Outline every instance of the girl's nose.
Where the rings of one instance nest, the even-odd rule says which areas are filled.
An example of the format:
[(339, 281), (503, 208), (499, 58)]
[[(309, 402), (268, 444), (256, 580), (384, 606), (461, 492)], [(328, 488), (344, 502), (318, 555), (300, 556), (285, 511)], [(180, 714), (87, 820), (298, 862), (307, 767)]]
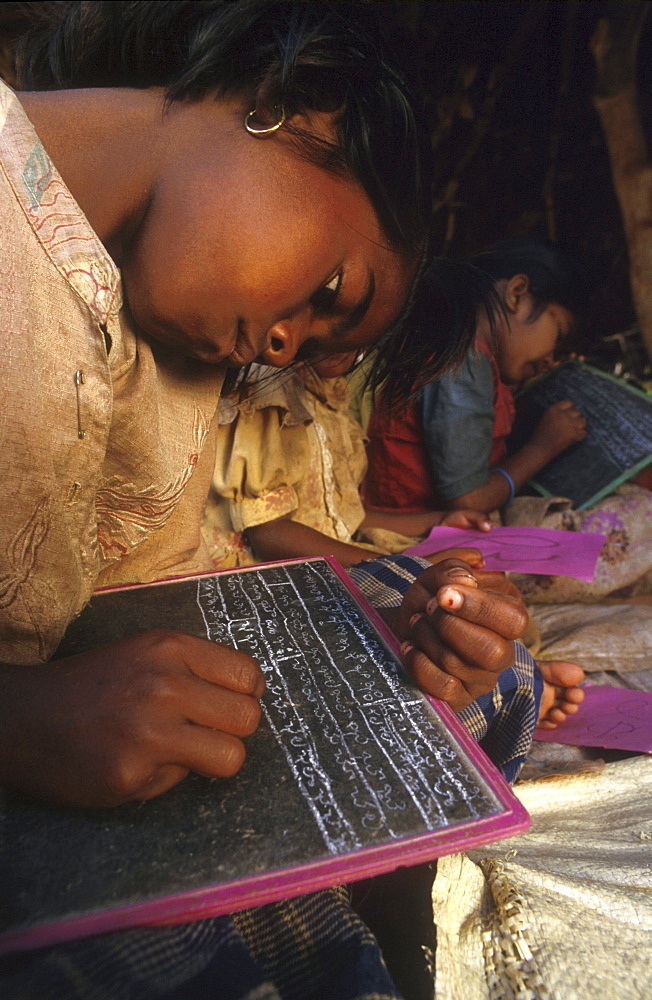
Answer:
[(271, 327), (269, 333), (269, 347), (263, 352), (262, 357), (265, 363), (271, 366), (281, 368), (286, 366), (292, 362), (301, 346), (308, 338), (310, 334), (310, 321), (309, 312), (307, 311), (295, 315), (290, 319), (280, 320)]

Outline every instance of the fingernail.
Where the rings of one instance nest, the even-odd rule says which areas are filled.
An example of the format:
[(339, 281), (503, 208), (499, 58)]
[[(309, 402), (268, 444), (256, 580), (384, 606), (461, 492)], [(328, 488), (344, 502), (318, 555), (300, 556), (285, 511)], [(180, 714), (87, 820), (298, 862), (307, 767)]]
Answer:
[(469, 572), (460, 568), (454, 568), (449, 571), (449, 576), (452, 580), (452, 582), (459, 582), (461, 585), (470, 586), (477, 588), (478, 584), (476, 578)]
[(462, 607), (464, 599), (461, 593), (448, 587), (441, 592), (439, 599), (439, 603), (443, 607), (454, 609), (458, 609)]
[(406, 641), (401, 644), (400, 648), (400, 652), (402, 656), (406, 656), (414, 647), (412, 643)]
[(423, 616), (419, 613), (415, 613), (411, 618), (409, 622), (410, 627), (413, 627), (417, 621), (419, 621), (422, 617)]
[(429, 615), (433, 614), (439, 607), (439, 603), (436, 597), (430, 600), (426, 606), (426, 613)]

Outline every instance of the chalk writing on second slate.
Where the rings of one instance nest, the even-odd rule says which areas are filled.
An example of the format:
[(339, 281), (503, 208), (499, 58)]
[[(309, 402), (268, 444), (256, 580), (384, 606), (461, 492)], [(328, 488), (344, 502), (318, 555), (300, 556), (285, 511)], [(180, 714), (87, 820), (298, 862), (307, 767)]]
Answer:
[(397, 665), (385, 647), (364, 624), (362, 613), (329, 566), (324, 562), (273, 566), (198, 580), (197, 598), (210, 639), (237, 647), (257, 658), (266, 673), (267, 689), (262, 708), (301, 793), (316, 822), (328, 851), (334, 854), (379, 840), (400, 836), (410, 810), (412, 822), (425, 831), (442, 828), (467, 819), (490, 815), (496, 811), (496, 802), (490, 790), (478, 791), (478, 775), (470, 776), (417, 691), (398, 681)]
[[(580, 410), (585, 409), (590, 415), (587, 438), (588, 443), (598, 443), (605, 454), (616, 468), (627, 468), (634, 465), (649, 453), (652, 439), (652, 407), (647, 399), (638, 397), (628, 389), (607, 378), (597, 375), (575, 363), (570, 362), (553, 372), (554, 379), (550, 376), (531, 389), (531, 398), (540, 402), (543, 407), (569, 397)], [(628, 401), (630, 409), (625, 413), (614, 401), (614, 393)]]

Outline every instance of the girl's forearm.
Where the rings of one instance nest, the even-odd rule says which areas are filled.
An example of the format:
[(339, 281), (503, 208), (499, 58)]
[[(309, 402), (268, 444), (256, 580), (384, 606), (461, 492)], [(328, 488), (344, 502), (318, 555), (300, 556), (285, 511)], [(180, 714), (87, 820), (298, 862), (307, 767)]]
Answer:
[(441, 523), (443, 515), (442, 511), (409, 512), (380, 510), (366, 507), (365, 517), (360, 528), (379, 528), (389, 530), (409, 537), (425, 535), (435, 526)]
[[(515, 494), (545, 466), (555, 457), (537, 443), (529, 442), (503, 460), (499, 466), (512, 479)], [(510, 500), (511, 490), (509, 481), (503, 473), (490, 468), (486, 483), (477, 489), (450, 501), (450, 506), (455, 509), (469, 507), (488, 512), (502, 507)]]
[(256, 559), (263, 561), (300, 557), (307, 558), (317, 556), (333, 556), (345, 567), (373, 557), (376, 552), (334, 539), (308, 526), (285, 518), (281, 518), (247, 529), (247, 536)]

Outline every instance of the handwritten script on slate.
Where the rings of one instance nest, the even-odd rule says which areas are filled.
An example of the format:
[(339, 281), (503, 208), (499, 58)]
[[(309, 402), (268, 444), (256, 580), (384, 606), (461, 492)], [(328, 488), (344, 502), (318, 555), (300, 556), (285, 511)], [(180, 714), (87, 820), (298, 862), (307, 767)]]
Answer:
[(571, 745), (588, 746), (652, 753), (652, 692), (624, 689), (603, 685), (585, 687), (585, 698), (576, 715), (570, 716), (555, 730), (536, 730), (534, 739)]
[(530, 527), (497, 527), (488, 532), (447, 527), (433, 527), (428, 538), (407, 550), (410, 555), (427, 556), (450, 547), (474, 547), (482, 553), (486, 569), (542, 575), (546, 574), (567, 576), (592, 582), (597, 561), (606, 536), (596, 533), (563, 531)]
[(530, 485), (545, 496), (558, 496), (571, 498), (574, 509), (585, 509), (613, 490), (615, 486), (649, 464), (652, 459), (652, 401), (649, 396), (624, 381), (574, 359), (554, 368), (551, 372), (529, 385), (517, 399), (517, 418), (509, 451), (515, 450), (529, 438), (532, 429), (549, 406), (563, 399), (570, 399), (587, 419), (587, 436), (583, 441), (573, 444), (537, 473)]

